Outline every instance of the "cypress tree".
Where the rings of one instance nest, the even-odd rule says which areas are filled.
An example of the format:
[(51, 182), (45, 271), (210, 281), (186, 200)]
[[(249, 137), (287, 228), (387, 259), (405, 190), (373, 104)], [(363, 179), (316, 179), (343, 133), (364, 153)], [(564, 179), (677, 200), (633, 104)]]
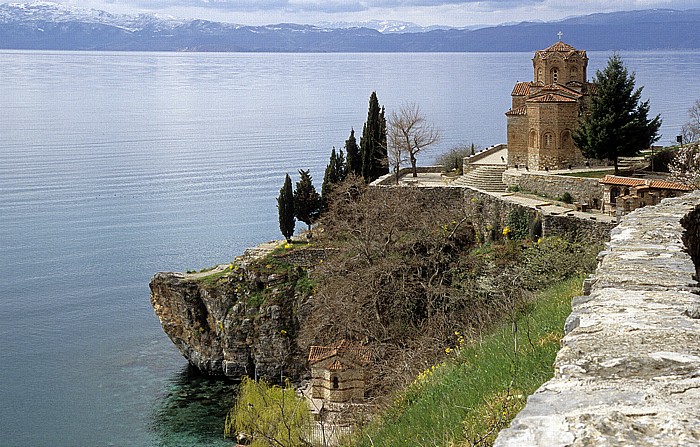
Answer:
[(352, 173), (358, 176), (362, 176), (362, 159), (360, 149), (357, 144), (356, 137), (355, 139), (354, 129), (352, 129), (349, 138), (345, 142), (345, 151), (347, 155), (347, 161), (346, 170), (348, 174)]
[(363, 133), (360, 142), (360, 149), (362, 161), (362, 175), (366, 182), (368, 183), (389, 172), (387, 152), (386, 146), (387, 140), (386, 129), (386, 120), (384, 114), (384, 107), (380, 108), (376, 92), (372, 92), (369, 102), (368, 117), (363, 127)]
[(299, 170), (300, 180), (296, 183), (296, 187), (294, 193), (294, 213), (297, 219), (307, 224), (309, 231), (309, 238), (311, 233), (311, 225), (319, 215), (321, 210), (321, 199), (312, 182), (312, 178), (309, 170)]
[(295, 227), (294, 194), (293, 196), (291, 179), (287, 173), (286, 175), (284, 183), (277, 200), (279, 227), (282, 234), (288, 243), (290, 242), (290, 238), (293, 236)]
[(324, 176), (321, 193), (322, 201), (322, 208), (326, 208), (329, 196), (335, 184), (342, 182), (346, 177), (346, 164), (344, 155), (342, 149), (336, 154), (335, 148), (333, 146), (331, 153), (330, 159), (325, 171)]
[(661, 123), (660, 115), (650, 120), (647, 116), (650, 108), (648, 101), (640, 102), (642, 88), (635, 89), (635, 76), (633, 72), (630, 76), (620, 57), (617, 53), (609, 59), (608, 64), (603, 71), (597, 71), (593, 82), (597, 87), (591, 98), (589, 112), (580, 117), (579, 126), (571, 137), (586, 157), (591, 158), (613, 160), (616, 175), (618, 172), (618, 157), (638, 155), (639, 151), (648, 147), (659, 138), (658, 133)]

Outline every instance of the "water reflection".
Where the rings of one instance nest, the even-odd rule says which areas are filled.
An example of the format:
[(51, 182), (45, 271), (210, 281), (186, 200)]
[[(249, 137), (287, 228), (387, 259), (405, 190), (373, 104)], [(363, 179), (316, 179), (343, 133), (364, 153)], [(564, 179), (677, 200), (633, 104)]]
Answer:
[(233, 443), (229, 440), (224, 440), (223, 435), (224, 424), (226, 415), (233, 405), (238, 385), (226, 379), (215, 379), (201, 375), (195, 368), (188, 366), (175, 376), (164, 391), (165, 394), (155, 410), (151, 427), (158, 446), (169, 447), (181, 447), (203, 446), (212, 447), (225, 446), (230, 447)]

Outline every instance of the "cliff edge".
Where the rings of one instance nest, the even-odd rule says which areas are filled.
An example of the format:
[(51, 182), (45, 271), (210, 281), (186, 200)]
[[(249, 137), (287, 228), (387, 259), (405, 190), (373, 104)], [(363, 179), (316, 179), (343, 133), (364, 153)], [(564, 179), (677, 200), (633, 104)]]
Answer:
[(283, 376), (297, 379), (305, 372), (307, 354), (298, 347), (296, 336), (311, 294), (311, 283), (307, 275), (307, 270), (299, 260), (295, 250), (289, 253), (271, 252), (256, 256), (240, 257), (234, 263), (198, 273), (183, 273), (165, 272), (157, 273), (150, 282), (150, 300), (164, 331), (189, 363), (207, 375), (221, 375), (236, 379), (244, 375), (277, 379)]

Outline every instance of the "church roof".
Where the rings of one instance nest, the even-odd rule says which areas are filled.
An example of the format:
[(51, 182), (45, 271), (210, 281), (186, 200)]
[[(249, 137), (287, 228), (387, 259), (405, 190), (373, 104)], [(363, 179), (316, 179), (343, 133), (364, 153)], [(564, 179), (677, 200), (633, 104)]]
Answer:
[(560, 84), (550, 84), (539, 87), (533, 87), (533, 91), (526, 100), (528, 102), (577, 102), (582, 96), (582, 94), (570, 88)]
[(510, 109), (510, 110), (506, 112), (506, 116), (522, 116), (527, 115), (527, 106), (521, 106), (514, 109)]
[(517, 82), (515, 85), (511, 94), (513, 96), (525, 96), (529, 95), (530, 91), (531, 82)]
[(574, 47), (562, 41), (558, 41), (556, 42), (546, 49), (541, 51), (547, 52), (551, 52), (555, 51), (560, 52), (564, 52), (577, 51)]
[(536, 51), (535, 56), (542, 59), (546, 59), (556, 54), (563, 57), (566, 59), (574, 55), (586, 58), (586, 50), (578, 50), (572, 46), (561, 41), (557, 41), (552, 45), (544, 50), (540, 50)]
[(570, 102), (576, 103), (577, 101), (576, 99), (557, 93), (545, 93), (533, 97), (528, 99), (527, 102), (548, 103), (559, 102), (572, 103)]

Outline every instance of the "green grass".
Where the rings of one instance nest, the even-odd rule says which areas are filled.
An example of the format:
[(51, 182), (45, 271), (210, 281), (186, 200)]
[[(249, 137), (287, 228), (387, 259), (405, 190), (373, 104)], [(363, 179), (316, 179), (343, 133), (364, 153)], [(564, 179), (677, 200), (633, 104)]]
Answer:
[(591, 178), (602, 178), (614, 172), (610, 169), (606, 170), (588, 171), (577, 172), (575, 173), (570, 173), (558, 174), (564, 176), (574, 177)]
[[(526, 398), (553, 375), (553, 363), (563, 332), (563, 324), (570, 311), (571, 298), (581, 293), (582, 277), (575, 277), (557, 284), (543, 291), (527, 310), (516, 317), (516, 324), (508, 323), (502, 325), (478, 342), (455, 349), (448, 360), (420, 374), (413, 384), (397, 398), (392, 407), (362, 432), (356, 446), (450, 446), (491, 445), (500, 429), (506, 427), (525, 403)], [(517, 355), (514, 348), (517, 338)]]
[(196, 282), (197, 281), (203, 285), (212, 286), (216, 285), (219, 279), (223, 277), (228, 276), (233, 270), (233, 264), (231, 264), (224, 269), (220, 271), (214, 271), (212, 274), (196, 278)]
[(281, 255), (293, 250), (300, 248), (304, 248), (311, 245), (309, 241), (292, 240), (289, 244), (285, 242), (280, 243), (277, 247), (274, 248), (270, 254), (274, 256), (277, 255)]

